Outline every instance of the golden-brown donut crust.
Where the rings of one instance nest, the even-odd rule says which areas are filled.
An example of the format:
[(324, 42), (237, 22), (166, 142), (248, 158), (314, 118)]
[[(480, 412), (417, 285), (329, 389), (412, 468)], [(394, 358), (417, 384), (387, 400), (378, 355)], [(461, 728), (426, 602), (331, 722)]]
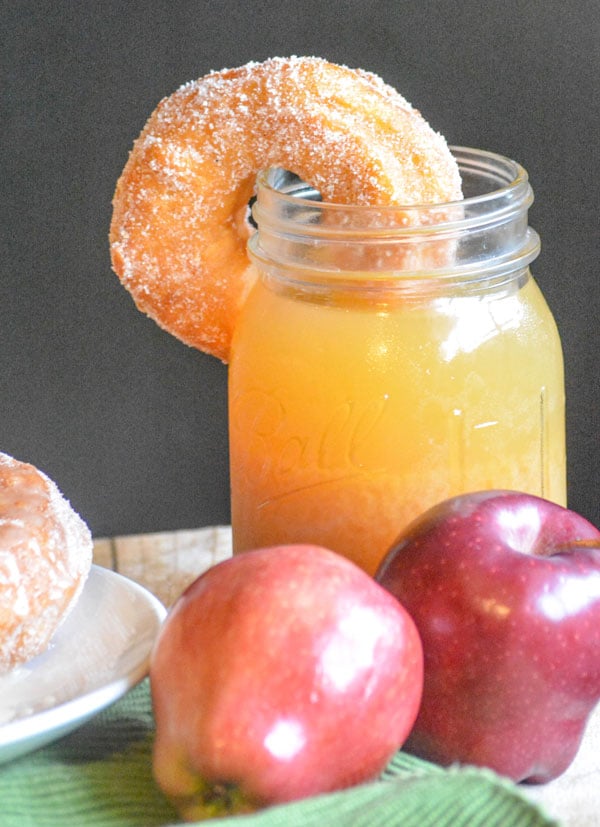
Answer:
[(461, 198), (461, 182), (456, 164), (444, 140), (403, 97), (373, 74), (333, 64), (318, 58), (277, 58), (211, 74), (187, 84), (160, 102), (135, 144), (115, 190), (110, 236), (112, 265), (140, 309), (185, 343), (226, 360), (239, 309), (255, 277), (245, 248), (248, 236), (247, 208), (258, 170), (278, 166), (289, 170), (320, 191), (324, 200), (341, 203), (396, 205), (450, 202)]
[(92, 559), (92, 541), (89, 529), (64, 498), (53, 481), (33, 466), (0, 453), (0, 674), (26, 662), (47, 648), (54, 633), (76, 601), (89, 572)]

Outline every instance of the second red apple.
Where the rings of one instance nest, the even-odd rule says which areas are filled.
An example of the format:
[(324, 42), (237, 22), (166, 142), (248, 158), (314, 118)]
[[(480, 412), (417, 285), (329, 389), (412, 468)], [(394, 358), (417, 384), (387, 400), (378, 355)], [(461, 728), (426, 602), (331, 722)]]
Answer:
[(574, 759), (589, 716), (600, 697), (600, 532), (581, 516), (547, 500), (519, 492), (488, 491), (456, 497), (430, 509), (404, 531), (375, 576), (409, 610), (420, 632), (425, 655), (425, 680), (422, 707), (406, 747), (419, 755), (444, 764), (455, 762), (485, 765), (517, 781), (544, 782), (561, 774)]

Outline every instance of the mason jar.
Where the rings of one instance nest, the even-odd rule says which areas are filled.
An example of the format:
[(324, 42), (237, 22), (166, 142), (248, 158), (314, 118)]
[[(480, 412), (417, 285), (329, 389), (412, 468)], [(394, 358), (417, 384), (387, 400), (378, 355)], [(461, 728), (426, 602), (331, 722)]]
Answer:
[(233, 552), (282, 543), (315, 543), (335, 550), (372, 574), (394, 539), (407, 524), (436, 502), (460, 493), (495, 488), (525, 491), (565, 504), (566, 496), (563, 358), (555, 321), (529, 268), (539, 251), (539, 237), (528, 225), (528, 209), (534, 196), (525, 170), (511, 159), (475, 149), (453, 148), (463, 178), (464, 200), (452, 204), (400, 207), (343, 206), (320, 202), (318, 193), (291, 174), (277, 168), (260, 175), (253, 214), (258, 229), (249, 241), (249, 253), (259, 276), (246, 301), (233, 338), (229, 370), (229, 419)]

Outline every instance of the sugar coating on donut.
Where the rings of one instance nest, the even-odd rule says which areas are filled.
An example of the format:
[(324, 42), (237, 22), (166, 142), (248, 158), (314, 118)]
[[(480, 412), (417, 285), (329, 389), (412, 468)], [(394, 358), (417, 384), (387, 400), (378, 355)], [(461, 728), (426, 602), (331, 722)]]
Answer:
[(319, 190), (324, 200), (346, 204), (402, 205), (447, 203), (462, 198), (459, 171), (445, 141), (400, 94), (374, 74), (333, 64), (319, 58), (278, 58), (213, 73), (185, 85), (159, 103), (133, 147), (116, 188), (110, 234), (111, 256), (114, 269), (140, 309), (184, 342), (227, 361), (230, 342), (240, 308), (255, 277), (245, 246), (251, 230), (247, 221), (247, 207), (259, 170), (282, 166)]
[(0, 453), (0, 673), (27, 662), (47, 648), (53, 635), (77, 600), (90, 570), (92, 559), (92, 538), (87, 526), (62, 495), (54, 482), (33, 466)]

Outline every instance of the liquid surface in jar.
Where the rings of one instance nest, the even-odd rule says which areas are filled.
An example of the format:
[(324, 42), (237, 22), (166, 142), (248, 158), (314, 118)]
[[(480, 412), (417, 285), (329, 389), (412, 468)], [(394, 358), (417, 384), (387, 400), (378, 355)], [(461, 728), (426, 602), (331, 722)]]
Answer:
[(413, 300), (390, 296), (376, 305), (351, 293), (297, 293), (259, 281), (250, 295), (234, 338), (229, 373), (230, 455), (234, 552), (285, 542), (319, 543), (347, 556), (371, 574), (401, 530), (427, 508), (448, 497), (469, 491), (494, 488), (524, 490), (566, 505), (563, 368), (561, 347), (554, 320), (535, 281), (526, 275), (500, 289)]

